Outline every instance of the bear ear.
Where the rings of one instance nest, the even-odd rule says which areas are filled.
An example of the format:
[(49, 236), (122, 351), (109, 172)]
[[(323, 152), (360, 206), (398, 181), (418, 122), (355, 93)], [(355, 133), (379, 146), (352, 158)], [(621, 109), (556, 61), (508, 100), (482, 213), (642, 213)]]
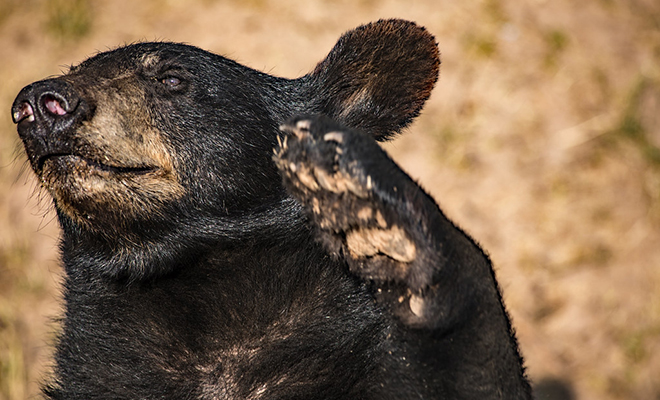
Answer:
[(361, 26), (344, 34), (329, 54), (308, 77), (312, 79), (312, 85), (320, 112), (329, 116), (346, 125), (372, 134), (379, 140), (386, 140), (408, 125), (420, 112), (438, 78), (440, 64), (439, 51), (434, 38), (426, 29), (408, 21), (393, 19), (379, 21)]

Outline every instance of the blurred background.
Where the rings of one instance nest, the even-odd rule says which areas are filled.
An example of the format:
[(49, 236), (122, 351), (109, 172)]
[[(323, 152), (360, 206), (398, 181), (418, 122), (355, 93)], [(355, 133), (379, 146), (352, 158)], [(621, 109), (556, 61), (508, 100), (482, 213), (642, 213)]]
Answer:
[(9, 112), (14, 97), (25, 84), (59, 73), (97, 52), (135, 41), (168, 40), (190, 43), (275, 75), (295, 78), (308, 72), (323, 58), (344, 31), (379, 18), (399, 17), (416, 21), (434, 33), (442, 53), (441, 79), (424, 111), (406, 133), (386, 147), (403, 168), (437, 199), (444, 211), (489, 250), (533, 380), (556, 379), (566, 382), (579, 400), (660, 399), (660, 3), (656, 0), (465, 0), (460, 2), (439, 0), (277, 0), (141, 0), (0, 0), (0, 400), (35, 398), (40, 380), (49, 369), (50, 347), (61, 307), (58, 293), (61, 280), (57, 246), (58, 228), (49, 199), (40, 192), (26, 161)]

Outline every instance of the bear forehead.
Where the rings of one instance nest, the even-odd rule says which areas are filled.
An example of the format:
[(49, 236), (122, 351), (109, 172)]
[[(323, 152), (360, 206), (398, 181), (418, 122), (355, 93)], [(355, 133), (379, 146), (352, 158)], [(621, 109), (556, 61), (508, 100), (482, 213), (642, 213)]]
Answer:
[(179, 43), (163, 42), (144, 42), (121, 47), (92, 56), (81, 63), (70, 68), (69, 74), (81, 73), (105, 76), (158, 68), (163, 62), (172, 61), (191, 62), (199, 63), (214, 61), (209, 58), (212, 54), (196, 47)]

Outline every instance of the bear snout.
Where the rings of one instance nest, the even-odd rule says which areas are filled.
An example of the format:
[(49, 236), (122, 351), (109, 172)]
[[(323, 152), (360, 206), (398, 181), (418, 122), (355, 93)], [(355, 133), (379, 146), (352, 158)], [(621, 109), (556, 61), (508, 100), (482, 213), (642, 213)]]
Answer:
[(18, 132), (24, 144), (33, 167), (38, 168), (39, 160), (54, 154), (68, 153), (72, 150), (67, 148), (67, 133), (73, 127), (88, 118), (88, 108), (87, 103), (68, 82), (60, 79), (49, 79), (33, 83), (23, 88), (14, 101), (12, 108), (12, 119), (18, 126)]
[(34, 114), (34, 119), (40, 119), (51, 122), (55, 120), (55, 118), (70, 115), (77, 109), (82, 99), (76, 92), (70, 84), (60, 79), (49, 79), (34, 83), (25, 87), (19, 94), (14, 102), (12, 109), (12, 115), (15, 123), (20, 123), (24, 118), (24, 111), (29, 108)]

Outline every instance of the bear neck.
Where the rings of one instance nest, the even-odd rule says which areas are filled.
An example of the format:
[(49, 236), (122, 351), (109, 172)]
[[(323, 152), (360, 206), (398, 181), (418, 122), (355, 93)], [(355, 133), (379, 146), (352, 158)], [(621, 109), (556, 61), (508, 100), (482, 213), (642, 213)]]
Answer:
[(130, 239), (133, 235), (87, 229), (77, 223), (58, 209), (58, 217), (62, 231), (60, 246), (64, 266), (67, 276), (83, 276), (90, 279), (99, 278), (131, 282), (136, 282), (154, 279), (197, 264), (209, 254), (221, 249), (236, 249), (248, 246), (270, 246), (279, 242), (295, 241), (300, 235), (309, 234), (300, 205), (291, 198), (283, 198), (278, 204), (271, 207), (238, 215), (191, 218), (187, 216), (180, 221), (174, 222), (165, 229), (155, 230), (149, 235), (140, 230), (141, 237), (149, 236), (147, 240), (137, 241)]

